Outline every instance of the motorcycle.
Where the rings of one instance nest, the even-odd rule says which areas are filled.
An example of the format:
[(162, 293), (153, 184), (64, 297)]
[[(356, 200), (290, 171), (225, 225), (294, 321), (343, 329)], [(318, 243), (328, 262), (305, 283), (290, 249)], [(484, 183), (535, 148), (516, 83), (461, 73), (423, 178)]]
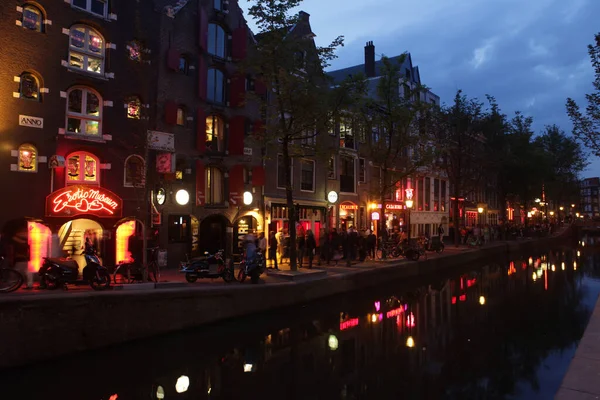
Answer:
[(266, 266), (263, 254), (257, 249), (254, 259), (248, 262), (245, 256), (245, 254), (240, 263), (240, 270), (238, 273), (238, 279), (240, 282), (244, 282), (247, 276), (250, 276), (252, 284), (257, 284), (261, 275), (266, 270)]
[(52, 290), (62, 286), (66, 290), (68, 284), (79, 285), (85, 285), (89, 284), (94, 290), (103, 290), (110, 287), (110, 275), (107, 269), (101, 265), (100, 261), (96, 253), (86, 253), (84, 256), (86, 261), (86, 265), (83, 269), (82, 274), (83, 279), (79, 279), (79, 267), (76, 261), (71, 259), (43, 257), (44, 262), (38, 273), (41, 279), (40, 288)]
[(219, 250), (216, 254), (211, 255), (207, 252), (204, 253), (204, 257), (199, 257), (180, 263), (180, 273), (185, 273), (186, 280), (190, 283), (196, 282), (200, 278), (221, 278), (228, 283), (235, 280), (234, 275), (233, 263), (231, 259), (226, 265), (223, 255), (224, 250)]

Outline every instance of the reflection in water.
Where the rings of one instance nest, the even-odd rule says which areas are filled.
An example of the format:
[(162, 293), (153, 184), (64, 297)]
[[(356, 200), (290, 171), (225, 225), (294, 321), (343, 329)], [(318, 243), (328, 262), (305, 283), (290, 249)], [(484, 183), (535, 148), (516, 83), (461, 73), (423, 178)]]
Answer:
[(587, 275), (596, 276), (597, 255), (588, 255), (589, 246), (584, 249), (579, 244), (583, 258), (577, 258), (577, 250), (558, 250), (464, 270), (446, 277), (435, 276), (427, 278), (426, 283), (396, 283), (371, 293), (351, 294), (298, 308), (280, 311), (192, 331), (84, 354), (0, 375), (0, 385), (7, 398), (40, 399), (68, 388), (62, 399), (166, 399), (246, 399), (250, 398), (311, 399), (545, 399), (553, 397), (583, 331), (599, 289)]

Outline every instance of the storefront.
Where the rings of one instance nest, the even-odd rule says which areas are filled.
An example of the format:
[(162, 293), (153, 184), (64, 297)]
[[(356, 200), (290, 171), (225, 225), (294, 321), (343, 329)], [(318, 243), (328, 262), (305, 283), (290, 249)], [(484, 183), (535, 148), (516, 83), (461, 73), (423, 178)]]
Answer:
[[(321, 230), (326, 225), (326, 207), (323, 206), (299, 203), (298, 206), (299, 211), (298, 222), (304, 232), (312, 230), (318, 243)], [(278, 232), (281, 228), (285, 231), (289, 231), (289, 215), (287, 206), (281, 203), (272, 203), (270, 207), (267, 220), (269, 232)]]
[(359, 209), (358, 205), (350, 201), (343, 201), (339, 206), (339, 216), (340, 228), (342, 231), (347, 229), (351, 227), (357, 228), (359, 220)]
[(251, 233), (256, 234), (258, 230), (258, 221), (254, 216), (248, 215), (238, 219), (235, 223), (233, 229), (233, 254), (242, 254), (244, 249), (244, 241), (247, 234)]

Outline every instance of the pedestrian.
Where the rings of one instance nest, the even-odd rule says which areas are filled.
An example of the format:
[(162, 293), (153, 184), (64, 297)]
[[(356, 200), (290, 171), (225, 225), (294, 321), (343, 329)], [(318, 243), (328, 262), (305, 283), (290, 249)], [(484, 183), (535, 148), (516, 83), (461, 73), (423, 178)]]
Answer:
[(284, 249), (284, 237), (283, 230), (281, 227), (275, 236), (275, 237), (277, 244), (277, 252), (279, 257), (280, 263), (280, 265), (283, 261)]
[(347, 234), (346, 245), (345, 247), (346, 251), (346, 258), (347, 256), (346, 262), (347, 266), (351, 266), (352, 261), (356, 260), (356, 253), (358, 242), (358, 235), (355, 229), (351, 226)]
[(258, 237), (257, 246), (261, 253), (265, 256), (267, 255), (267, 240), (266, 240), (264, 232), (260, 232)]
[(297, 259), (299, 268), (302, 268), (304, 255), (305, 255), (306, 241), (303, 230), (300, 230), (296, 239)]
[(319, 237), (318, 250), (319, 257), (318, 258), (318, 265), (320, 266), (322, 261), (327, 259), (327, 253), (329, 245), (329, 237), (325, 228), (321, 228)]
[(443, 239), (444, 235), (445, 232), (442, 224), (440, 222), (440, 224), (437, 231), (440, 241), (440, 243), (443, 243)]
[(268, 253), (268, 259), (271, 260), (271, 267), (269, 268), (273, 269), (278, 270), (277, 256), (278, 242), (276, 238), (276, 235), (274, 231), (271, 231), (269, 235), (269, 241), (268, 246), (269, 244)]
[(316, 241), (313, 232), (309, 229), (306, 234), (305, 248), (308, 255), (308, 259), (309, 263), (308, 265), (308, 269), (312, 269), (312, 264), (316, 249)]
[(370, 259), (374, 260), (375, 258), (376, 238), (375, 233), (374, 235), (373, 231), (368, 230), (367, 233), (366, 245), (367, 247), (367, 254)]

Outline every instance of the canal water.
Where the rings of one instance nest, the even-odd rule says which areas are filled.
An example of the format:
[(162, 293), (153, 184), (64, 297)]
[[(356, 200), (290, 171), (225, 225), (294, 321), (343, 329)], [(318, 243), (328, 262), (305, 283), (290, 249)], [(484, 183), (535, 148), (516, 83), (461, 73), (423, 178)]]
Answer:
[[(450, 399), (551, 399), (559, 387), (600, 292), (600, 252), (580, 243), (576, 246), (504, 260), (499, 259), (412, 281), (392, 282), (386, 287), (336, 297), (305, 305), (153, 339), (76, 355), (0, 373), (0, 399), (123, 400), (165, 399)], [(61, 346), (61, 337), (48, 337), (48, 346)], [(161, 324), (161, 316), (156, 314), (156, 323)]]

